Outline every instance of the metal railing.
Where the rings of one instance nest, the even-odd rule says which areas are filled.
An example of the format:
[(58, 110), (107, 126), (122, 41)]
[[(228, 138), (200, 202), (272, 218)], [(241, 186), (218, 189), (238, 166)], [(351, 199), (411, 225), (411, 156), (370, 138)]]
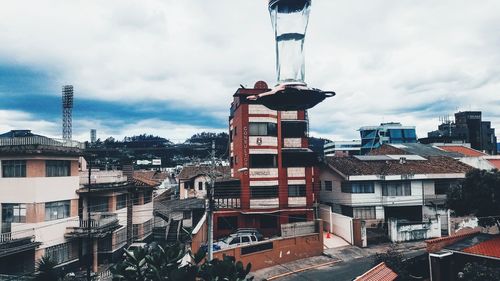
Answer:
[(119, 221), (118, 220), (116, 213), (111, 215), (106, 215), (98, 218), (84, 219), (80, 219), (79, 223), (79, 227), (82, 228), (88, 228), (90, 223), (90, 228), (99, 228), (111, 225), (111, 224), (115, 224)]
[(29, 229), (25, 230), (12, 232), (2, 233), (0, 235), (0, 243), (4, 243), (19, 239), (34, 237), (35, 233), (34, 229)]
[(216, 208), (223, 209), (232, 209), (241, 208), (241, 205), (240, 198), (214, 198)]
[(4, 138), (0, 138), (0, 146), (5, 146), (28, 145), (42, 145), (51, 146), (68, 147), (84, 149), (85, 147), (84, 143), (72, 140), (67, 140), (50, 138), (41, 136), (30, 136), (28, 137), (22, 137)]

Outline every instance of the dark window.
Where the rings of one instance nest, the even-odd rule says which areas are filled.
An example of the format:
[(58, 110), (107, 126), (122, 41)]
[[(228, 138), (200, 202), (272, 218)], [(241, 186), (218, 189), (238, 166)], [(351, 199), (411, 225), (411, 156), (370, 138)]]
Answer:
[(375, 211), (375, 206), (370, 206), (372, 207), (357, 207), (353, 208), (353, 218), (362, 219), (374, 219), (376, 218)]
[(270, 214), (267, 215), (263, 216), (262, 216), (260, 220), (260, 224), (261, 228), (276, 228), (277, 226), (277, 217)]
[(288, 188), (288, 196), (291, 197), (302, 197), (306, 196), (306, 185), (289, 185)]
[(249, 135), (252, 136), (277, 136), (277, 134), (276, 123), (264, 123), (250, 122), (249, 125)]
[(273, 242), (269, 242), (265, 243), (261, 243), (244, 247), (241, 248), (241, 255), (251, 254), (252, 253), (269, 250), (273, 249)]
[(343, 182), (341, 186), (341, 189), (343, 193), (374, 193), (374, 183), (372, 182)]
[(108, 197), (91, 197), (90, 200), (90, 211), (93, 212), (108, 212), (109, 210), (108, 204), (109, 200)]
[(232, 142), (233, 138), (233, 130), (230, 130), (229, 135), (229, 141)]
[(237, 134), (237, 128), (235, 125), (234, 130), (234, 136), (238, 135)]
[(398, 182), (387, 182), (383, 183), (382, 190), (382, 195), (385, 196), (411, 196), (411, 183), (407, 181), (400, 181)]
[(289, 215), (288, 222), (289, 220), (289, 223), (306, 222), (307, 220), (307, 215), (305, 214), (292, 214), (294, 215)]
[(229, 245), (233, 245), (241, 243), (240, 242), (240, 237), (234, 237), (229, 244)]
[(251, 198), (254, 199), (273, 198), (277, 198), (278, 196), (278, 186), (252, 186), (250, 187), (251, 191)]
[(230, 158), (230, 168), (233, 168), (234, 166), (234, 158), (232, 155)]
[(269, 154), (251, 154), (250, 157), (250, 168), (272, 168), (277, 167), (277, 155)]
[(349, 217), (353, 217), (353, 208), (349, 206), (341, 205), (341, 211), (342, 215), (349, 216)]
[(248, 236), (244, 236), (242, 237), (241, 238), (241, 243), (246, 243), (250, 242), (250, 238)]
[(152, 191), (147, 191), (143, 193), (144, 199), (144, 204), (150, 203), (152, 200)]
[(125, 208), (127, 205), (127, 194), (122, 194), (117, 196), (116, 207), (117, 210)]
[(63, 201), (51, 202), (45, 203), (45, 221), (47, 221), (59, 219), (66, 218), (70, 216), (70, 200), (65, 200), (67, 201)]
[(226, 217), (218, 217), (217, 222), (217, 228), (220, 230), (236, 230), (238, 227), (238, 217), (236, 216), (228, 216)]
[(26, 177), (26, 160), (3, 160), (2, 163), (2, 177)]
[(281, 127), (282, 138), (298, 138), (307, 137), (307, 122), (303, 121), (284, 121), (281, 123), (282, 129)]
[(198, 190), (203, 190), (203, 182), (198, 182)]
[(49, 177), (57, 177), (70, 176), (70, 170), (71, 162), (68, 160), (47, 160), (45, 161), (46, 165), (46, 176)]
[(26, 221), (26, 205), (24, 204), (2, 204), (2, 231), (3, 233), (7, 232), (11, 232), (11, 223), (25, 223)]
[(453, 186), (457, 184), (455, 181), (435, 181), (435, 194), (447, 194), (447, 191)]
[[(132, 195), (132, 199), (133, 205), (141, 205), (140, 198), (140, 197), (139, 193), (133, 193)], [(191, 183), (187, 186), (191, 189), (192, 189), (192, 182), (189, 182)]]
[(328, 191), (332, 191), (332, 181), (324, 181), (325, 190)]

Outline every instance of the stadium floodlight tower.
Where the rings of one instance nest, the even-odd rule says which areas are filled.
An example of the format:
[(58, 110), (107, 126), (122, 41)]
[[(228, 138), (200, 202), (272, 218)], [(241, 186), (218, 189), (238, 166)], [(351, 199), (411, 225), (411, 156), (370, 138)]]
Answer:
[(269, 91), (256, 95), (247, 97), (251, 100), (257, 100), (267, 107), (274, 110), (305, 110), (311, 108), (328, 97), (332, 97), (336, 94), (332, 91), (322, 91), (318, 89), (308, 87), (304, 80), (305, 76), (304, 43), (311, 6), (311, 0), (270, 0), (268, 6), (275, 35), (276, 47), (276, 59), (277, 85)]
[(72, 120), (73, 98), (73, 86), (71, 85), (66, 85), (62, 86), (62, 98), (63, 120), (63, 139), (66, 140), (71, 140), (72, 138)]

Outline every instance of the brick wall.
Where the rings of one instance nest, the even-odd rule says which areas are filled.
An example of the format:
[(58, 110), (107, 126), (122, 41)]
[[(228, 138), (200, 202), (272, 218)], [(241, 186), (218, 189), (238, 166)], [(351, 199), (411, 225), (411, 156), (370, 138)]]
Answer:
[(45, 168), (45, 160), (27, 160), (26, 163), (26, 176), (29, 177), (45, 177), (46, 173)]
[(424, 241), (426, 242), (427, 252), (432, 253), (440, 251), (442, 249), (447, 246), (455, 243), (468, 237), (473, 236), (481, 232), (478, 230), (472, 230), (470, 231), (465, 231), (459, 234), (450, 236), (433, 239), (428, 240)]
[[(318, 222), (319, 228), (319, 233), (286, 238), (269, 240), (268, 242), (273, 244), (272, 249), (257, 252), (243, 255), (241, 253), (243, 247), (234, 248), (214, 253), (214, 258), (222, 259), (224, 255), (233, 256), (238, 261), (242, 261), (245, 265), (250, 262), (252, 265), (252, 271), (268, 267), (309, 257), (322, 255), (323, 251), (323, 238), (322, 223)], [(262, 241), (261, 243), (266, 243), (266, 241)]]

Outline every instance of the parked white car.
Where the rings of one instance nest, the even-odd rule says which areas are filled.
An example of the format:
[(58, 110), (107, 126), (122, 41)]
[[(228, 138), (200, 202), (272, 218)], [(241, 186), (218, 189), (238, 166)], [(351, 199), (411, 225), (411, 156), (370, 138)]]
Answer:
[(234, 233), (214, 244), (218, 246), (222, 249), (239, 246), (242, 245), (254, 243), (258, 241), (256, 235), (248, 233)]

